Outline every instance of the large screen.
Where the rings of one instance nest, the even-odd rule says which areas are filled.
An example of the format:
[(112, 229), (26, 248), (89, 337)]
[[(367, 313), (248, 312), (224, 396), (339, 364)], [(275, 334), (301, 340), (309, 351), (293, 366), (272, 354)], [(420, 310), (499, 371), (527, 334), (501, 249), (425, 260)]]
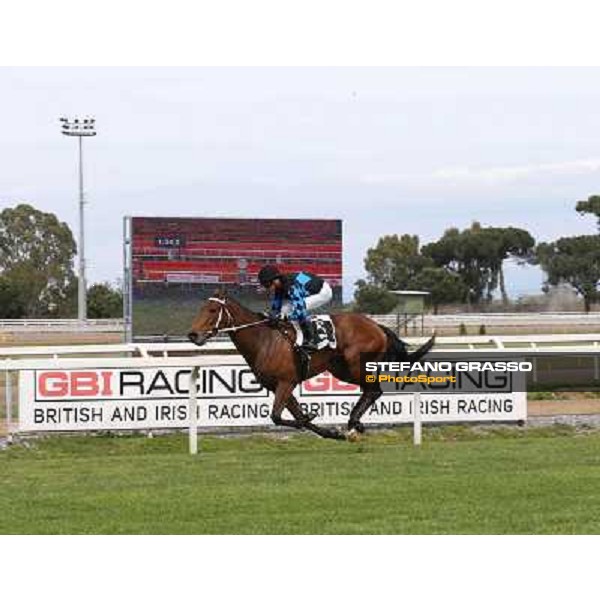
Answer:
[(276, 264), (284, 272), (306, 271), (319, 275), (329, 282), (334, 292), (333, 307), (342, 300), (342, 221), (330, 219), (247, 219), (225, 218), (163, 218), (129, 217), (126, 226), (126, 279), (129, 283), (129, 295), (133, 337), (156, 336), (180, 337), (187, 333), (199, 305), (218, 288), (223, 289), (251, 308), (261, 310), (266, 307), (267, 296), (258, 289), (257, 274), (261, 267), (268, 263)]

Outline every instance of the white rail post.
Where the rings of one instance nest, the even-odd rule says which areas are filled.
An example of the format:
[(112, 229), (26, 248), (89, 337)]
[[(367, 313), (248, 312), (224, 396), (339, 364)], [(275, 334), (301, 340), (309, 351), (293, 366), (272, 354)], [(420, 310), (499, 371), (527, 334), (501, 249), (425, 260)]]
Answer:
[(189, 380), (189, 453), (193, 455), (198, 454), (198, 426), (197, 409), (198, 405), (197, 398), (197, 381), (199, 366), (192, 367)]
[(413, 396), (413, 444), (420, 447), (422, 439), (422, 432), (421, 409), (421, 392), (415, 392)]
[(7, 438), (8, 442), (12, 443), (13, 439), (12, 430), (13, 432), (12, 423), (12, 373), (9, 368), (5, 372), (5, 382), (6, 416)]

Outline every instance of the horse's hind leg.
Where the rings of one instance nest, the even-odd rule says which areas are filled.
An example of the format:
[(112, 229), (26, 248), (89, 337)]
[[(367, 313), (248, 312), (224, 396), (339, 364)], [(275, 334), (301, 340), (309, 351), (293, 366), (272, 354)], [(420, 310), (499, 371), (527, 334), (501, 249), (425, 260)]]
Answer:
[[(348, 436), (351, 440), (355, 433), (363, 433), (364, 427), (360, 420), (365, 413), (382, 394), (378, 384), (373, 384), (367, 389), (362, 388), (362, 393), (359, 399), (354, 406), (351, 412), (348, 423)], [(348, 356), (335, 356), (329, 364), (329, 371), (340, 380), (361, 385), (360, 354)]]
[(362, 395), (354, 406), (349, 417), (348, 428), (349, 432), (355, 431), (361, 434), (364, 430), (364, 426), (361, 422), (361, 418), (365, 413), (375, 402), (382, 394), (381, 390), (377, 389), (375, 390), (363, 391)]

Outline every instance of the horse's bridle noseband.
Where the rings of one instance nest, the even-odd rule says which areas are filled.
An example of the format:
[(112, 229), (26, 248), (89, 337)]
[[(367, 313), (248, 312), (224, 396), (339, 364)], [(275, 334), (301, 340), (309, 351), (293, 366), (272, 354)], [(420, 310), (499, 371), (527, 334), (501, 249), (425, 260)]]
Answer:
[(219, 332), (219, 326), (223, 318), (223, 314), (225, 313), (227, 317), (229, 325), (233, 325), (233, 318), (225, 300), (215, 297), (209, 297), (207, 301), (212, 301), (220, 304), (219, 314), (211, 333), (211, 337), (215, 335)]

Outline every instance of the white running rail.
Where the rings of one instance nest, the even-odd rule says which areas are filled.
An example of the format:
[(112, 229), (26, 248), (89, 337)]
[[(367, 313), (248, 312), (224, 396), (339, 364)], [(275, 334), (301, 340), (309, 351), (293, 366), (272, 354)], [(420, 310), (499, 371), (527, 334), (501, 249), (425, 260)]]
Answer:
[[(234, 345), (227, 337), (209, 341), (201, 348), (189, 342), (163, 343), (86, 344), (63, 346), (42, 346), (0, 347), (0, 366), (3, 359), (15, 359), (29, 357), (49, 357), (53, 358), (84, 357), (111, 355), (135, 357), (165, 357), (187, 355), (222, 354), (236, 352)], [(597, 351), (600, 344), (600, 332), (589, 334), (551, 334), (529, 335), (491, 335), (440, 337), (436, 339), (435, 350), (453, 351), (486, 350), (505, 350), (509, 352), (522, 349), (536, 350), (553, 349), (564, 350), (569, 349)], [(428, 338), (424, 337), (405, 337), (401, 338), (412, 347), (421, 345)]]
[[(12, 436), (13, 396), (14, 392), (13, 375), (22, 370), (29, 370), (53, 368), (59, 369), (100, 368), (117, 366), (129, 368), (155, 367), (159, 368), (182, 366), (193, 367), (211, 364), (217, 355), (219, 363), (239, 363), (240, 358), (231, 342), (227, 338), (210, 342), (201, 347), (188, 342), (181, 343), (123, 344), (0, 348), (0, 373), (4, 375), (7, 428), (9, 440)], [(600, 333), (594, 334), (571, 334), (507, 336), (467, 336), (438, 338), (433, 352), (471, 352), (477, 354), (492, 351), (496, 354), (533, 353), (577, 354), (594, 352), (594, 378), (600, 377)], [(196, 393), (192, 392), (189, 398), (190, 416), (190, 452), (197, 453)], [(420, 422), (418, 416), (415, 424), (415, 445), (420, 443)], [(412, 347), (423, 343), (426, 338), (405, 338)], [(192, 378), (196, 377), (197, 371), (193, 369)], [(536, 368), (534, 359), (534, 377)]]
[(122, 319), (89, 319), (82, 321), (75, 319), (2, 319), (0, 322), (0, 331), (29, 331), (33, 330), (46, 331), (75, 331), (83, 329), (112, 332), (115, 331), (123, 332), (124, 323)]

